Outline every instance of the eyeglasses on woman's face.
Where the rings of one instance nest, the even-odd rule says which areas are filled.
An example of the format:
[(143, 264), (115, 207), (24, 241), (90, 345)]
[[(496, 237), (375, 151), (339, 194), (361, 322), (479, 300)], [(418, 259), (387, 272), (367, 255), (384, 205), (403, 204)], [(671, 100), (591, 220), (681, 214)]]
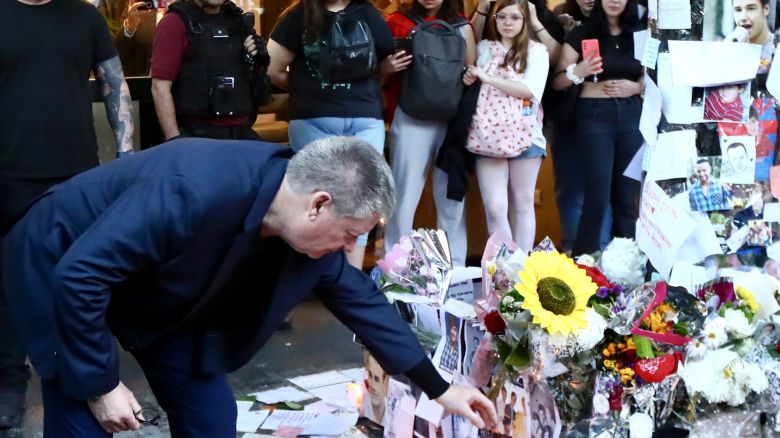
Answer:
[(518, 21), (522, 20), (523, 16), (521, 14), (517, 13), (510, 14), (502, 13), (497, 13), (494, 18), (498, 21), (504, 21), (509, 20), (514, 21)]

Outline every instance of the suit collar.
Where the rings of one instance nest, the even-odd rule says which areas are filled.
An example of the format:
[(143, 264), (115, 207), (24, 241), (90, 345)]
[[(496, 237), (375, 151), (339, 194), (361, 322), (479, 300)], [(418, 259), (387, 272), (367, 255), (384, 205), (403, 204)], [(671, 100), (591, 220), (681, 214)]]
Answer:
[(286, 171), (288, 162), (292, 154), (292, 150), (288, 148), (275, 153), (263, 167), (259, 175), (262, 180), (256, 197), (250, 209), (243, 222), (243, 228), (245, 231), (252, 230), (256, 231), (258, 236), (262, 226), (262, 221), (266, 214), (274, 198), (280, 187)]

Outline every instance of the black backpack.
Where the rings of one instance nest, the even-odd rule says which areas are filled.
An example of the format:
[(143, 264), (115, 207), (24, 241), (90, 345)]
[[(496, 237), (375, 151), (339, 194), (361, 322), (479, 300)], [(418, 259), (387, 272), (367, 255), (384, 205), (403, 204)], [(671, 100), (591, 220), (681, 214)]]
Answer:
[(328, 83), (347, 82), (363, 78), (375, 73), (377, 65), (377, 58), (375, 46), (370, 27), (356, 13), (360, 8), (368, 6), (364, 4), (350, 10), (343, 10), (336, 13), (329, 30), (322, 40), (319, 55), (319, 72), (322, 79)]
[(410, 34), (413, 59), (402, 79), (398, 106), (407, 114), (418, 119), (448, 121), (456, 114), (463, 89), (462, 77), (466, 50), (466, 44), (456, 27), (467, 24), (466, 21), (452, 25), (440, 20), (425, 21), (421, 18), (408, 16), (417, 24)]

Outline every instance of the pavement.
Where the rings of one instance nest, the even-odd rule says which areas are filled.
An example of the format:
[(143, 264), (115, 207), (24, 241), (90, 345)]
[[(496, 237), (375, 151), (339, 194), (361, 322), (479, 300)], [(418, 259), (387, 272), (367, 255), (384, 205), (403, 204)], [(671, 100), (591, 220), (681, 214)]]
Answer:
[[(339, 370), (363, 366), (361, 347), (352, 342), (352, 333), (344, 326), (317, 300), (312, 299), (299, 304), (292, 313), (293, 329), (277, 332), (263, 349), (244, 367), (230, 375), (230, 381), (236, 396), (272, 388), (285, 384), (288, 378), (331, 370)], [(43, 438), (43, 408), (41, 402), (39, 381), (36, 376), (31, 380), (27, 395), (27, 412), (23, 423), (17, 428), (0, 431), (0, 438)], [(140, 369), (132, 356), (123, 352), (121, 360), (122, 381), (131, 389), (142, 406), (160, 409)], [(115, 438), (158, 438), (170, 436), (164, 412), (159, 426), (146, 426), (138, 431), (116, 434)]]

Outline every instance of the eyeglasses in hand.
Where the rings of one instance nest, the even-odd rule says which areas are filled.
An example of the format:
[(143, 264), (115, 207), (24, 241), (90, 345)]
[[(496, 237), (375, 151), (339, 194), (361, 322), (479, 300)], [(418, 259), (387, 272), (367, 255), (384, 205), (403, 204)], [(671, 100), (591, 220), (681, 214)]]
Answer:
[(134, 413), (136, 419), (142, 424), (149, 424), (155, 426), (159, 426), (160, 414), (158, 410), (154, 408), (142, 408), (142, 409)]

